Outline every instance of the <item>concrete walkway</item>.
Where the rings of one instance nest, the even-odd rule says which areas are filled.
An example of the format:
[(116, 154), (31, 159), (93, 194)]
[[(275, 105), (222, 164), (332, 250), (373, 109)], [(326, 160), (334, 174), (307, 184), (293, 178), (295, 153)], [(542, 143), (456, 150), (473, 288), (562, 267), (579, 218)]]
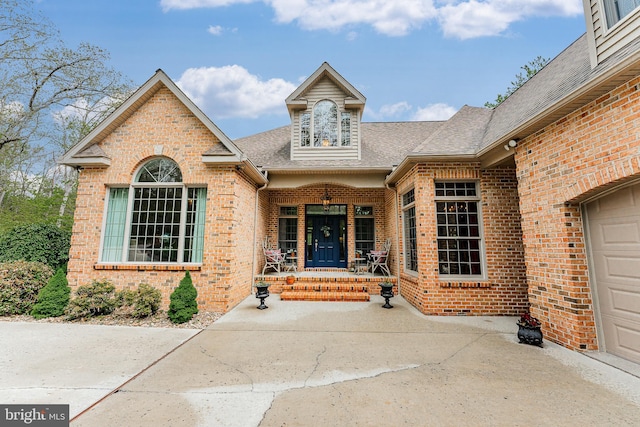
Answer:
[[(393, 309), (381, 309), (382, 299), (375, 296), (370, 303), (281, 302), (275, 294), (267, 299), (268, 310), (256, 310), (257, 300), (251, 296), (205, 331), (106, 327), (78, 325), (0, 323), (0, 332), (6, 345), (0, 354), (0, 403), (27, 402), (70, 403), (74, 426), (373, 426), (548, 425), (615, 426), (636, 425), (640, 419), (640, 378), (545, 341), (544, 349), (517, 343), (515, 318), (495, 317), (444, 318), (423, 316), (400, 297), (392, 299)], [(157, 359), (174, 348), (165, 358)]]

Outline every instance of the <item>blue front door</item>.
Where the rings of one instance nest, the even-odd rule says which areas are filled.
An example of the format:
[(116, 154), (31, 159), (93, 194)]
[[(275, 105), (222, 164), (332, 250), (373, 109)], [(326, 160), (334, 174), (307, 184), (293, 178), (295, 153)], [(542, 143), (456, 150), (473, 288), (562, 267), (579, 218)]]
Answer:
[(346, 256), (345, 252), (346, 244), (346, 216), (336, 215), (308, 215), (306, 221), (307, 234), (306, 251), (306, 267), (319, 268), (325, 267), (346, 268)]

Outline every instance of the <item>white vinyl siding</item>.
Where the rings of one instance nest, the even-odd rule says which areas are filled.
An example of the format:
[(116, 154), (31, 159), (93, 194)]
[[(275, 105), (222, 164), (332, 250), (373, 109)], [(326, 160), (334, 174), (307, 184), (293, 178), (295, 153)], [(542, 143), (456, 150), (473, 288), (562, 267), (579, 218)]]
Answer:
[(594, 67), (612, 55), (621, 48), (640, 35), (640, 25), (635, 24), (640, 18), (640, 9), (636, 4), (639, 0), (591, 0), (585, 3), (585, 13), (587, 17), (587, 35), (589, 42), (591, 65)]
[[(330, 79), (324, 78), (304, 94), (308, 106), (306, 110), (302, 110), (293, 114), (292, 133), (292, 160), (358, 160), (360, 155), (359, 116), (356, 111), (344, 109), (346, 94)], [(300, 139), (305, 133), (300, 124), (301, 120), (305, 122), (307, 113), (313, 123), (313, 107), (322, 100), (329, 100), (336, 103), (338, 110), (338, 125), (340, 126), (344, 120), (343, 113), (349, 113), (349, 127), (350, 133), (348, 138), (350, 146), (341, 146), (346, 139), (341, 135), (337, 146), (329, 147), (313, 147), (313, 135), (311, 135), (310, 144), (306, 145)]]

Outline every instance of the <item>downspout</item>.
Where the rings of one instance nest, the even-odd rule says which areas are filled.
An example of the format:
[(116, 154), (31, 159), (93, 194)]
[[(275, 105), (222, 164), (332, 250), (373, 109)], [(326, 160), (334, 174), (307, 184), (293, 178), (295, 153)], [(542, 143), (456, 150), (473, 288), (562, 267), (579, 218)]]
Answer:
[[(254, 239), (253, 252), (252, 275), (252, 279), (251, 288), (253, 288), (255, 284), (255, 280), (256, 272), (255, 266), (257, 262), (257, 252), (256, 247), (257, 243), (257, 227), (258, 217), (259, 197), (259, 193), (269, 185), (268, 180), (264, 185), (256, 190), (256, 197), (254, 209)], [(268, 171), (265, 169), (264, 174), (266, 180), (268, 176)]]
[(400, 290), (401, 286), (401, 282), (400, 275), (401, 271), (400, 250), (399, 244), (400, 240), (399, 235), (400, 230), (398, 216), (398, 204), (399, 202), (397, 188), (391, 189), (386, 181), (385, 183), (385, 188), (394, 192), (395, 197), (394, 208), (394, 222), (396, 226), (396, 248), (397, 254), (396, 261), (397, 275), (398, 283), (397, 281), (398, 290), (398, 294), (401, 294)]

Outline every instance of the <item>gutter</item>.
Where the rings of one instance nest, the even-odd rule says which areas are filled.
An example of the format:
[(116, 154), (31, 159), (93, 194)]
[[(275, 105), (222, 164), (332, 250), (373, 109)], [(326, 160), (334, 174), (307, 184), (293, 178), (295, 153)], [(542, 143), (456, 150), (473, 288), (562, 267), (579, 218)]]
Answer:
[(479, 157), (475, 154), (465, 154), (461, 155), (457, 154), (453, 155), (429, 155), (413, 153), (409, 153), (398, 166), (394, 168), (390, 174), (385, 178), (385, 185), (394, 183), (414, 166), (418, 163), (425, 162), (431, 162), (444, 161), (449, 162), (453, 161), (468, 162), (475, 162), (480, 161)]
[(263, 176), (266, 181), (263, 186), (259, 187), (256, 191), (256, 197), (254, 209), (254, 235), (253, 242), (254, 240), (253, 249), (252, 276), (251, 283), (251, 287), (252, 289), (255, 283), (256, 271), (255, 266), (257, 263), (257, 252), (256, 247), (257, 243), (257, 225), (258, 219), (259, 197), (259, 193), (267, 187), (269, 183), (268, 179), (268, 171), (265, 170)]
[(398, 210), (399, 198), (397, 188), (391, 188), (388, 183), (385, 182), (385, 188), (394, 192), (395, 199), (394, 208), (394, 222), (396, 226), (396, 248), (397, 258), (396, 256), (397, 280), (398, 294), (401, 295), (401, 271), (400, 248), (399, 244), (400, 240), (400, 235), (399, 237), (400, 230)]
[[(611, 68), (560, 99), (535, 115), (528, 120), (514, 128), (475, 154), (479, 157), (485, 154), (499, 146), (515, 136), (522, 138), (519, 134), (528, 128), (535, 127), (536, 123), (541, 122), (545, 116), (548, 116), (561, 109), (575, 100), (590, 93), (592, 91), (616, 76), (629, 70), (640, 61), (640, 50), (631, 55)], [(596, 99), (612, 89), (609, 89), (602, 93), (598, 93), (595, 97), (589, 99), (587, 103)], [(526, 132), (526, 137), (530, 134)]]

